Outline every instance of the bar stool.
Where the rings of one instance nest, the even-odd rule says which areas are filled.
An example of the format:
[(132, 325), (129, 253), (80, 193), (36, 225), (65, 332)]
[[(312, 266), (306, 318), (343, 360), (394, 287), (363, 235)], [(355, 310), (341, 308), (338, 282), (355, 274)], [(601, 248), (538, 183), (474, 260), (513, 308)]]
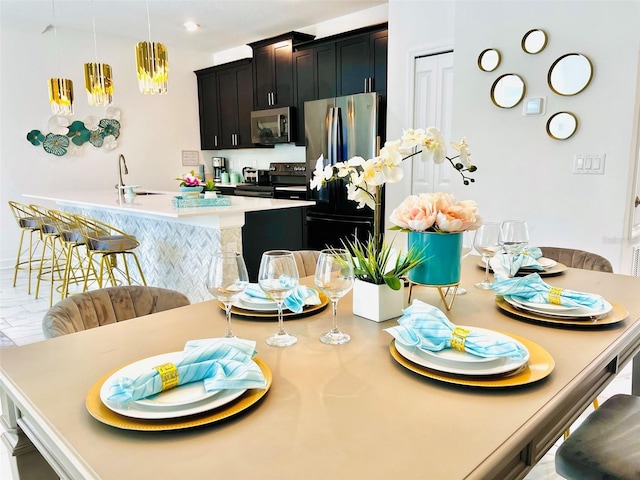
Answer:
[(62, 281), (62, 271), (65, 267), (59, 263), (59, 257), (61, 252), (58, 251), (58, 242), (59, 234), (56, 226), (50, 217), (48, 209), (39, 205), (31, 204), (29, 206), (36, 216), (42, 218), (41, 233), (42, 246), (35, 291), (35, 298), (39, 298), (40, 284), (42, 280), (50, 282), (50, 299), (49, 306), (53, 305), (53, 293), (54, 285), (57, 275), (57, 281)]
[(628, 480), (640, 478), (640, 397), (623, 394), (617, 394), (608, 399), (579, 426), (558, 449), (555, 456), (555, 471), (564, 478), (572, 480), (607, 480), (611, 479)]
[(71, 293), (70, 288), (73, 284), (78, 286), (78, 294), (84, 285), (87, 274), (92, 275), (97, 278), (96, 270), (89, 264), (86, 251), (85, 240), (81, 233), (80, 226), (74, 214), (56, 210), (48, 210), (49, 219), (50, 218), (59, 234), (58, 241), (61, 252), (58, 256), (58, 264), (62, 269), (62, 274), (61, 285), (56, 288), (60, 295), (61, 300), (66, 298)]
[[(131, 256), (134, 260), (138, 270), (139, 278), (137, 283), (146, 286), (146, 281), (136, 254), (133, 250), (140, 244), (136, 238), (110, 225), (93, 218), (81, 215), (74, 215), (77, 221), (87, 249), (88, 261), (88, 268), (92, 268), (94, 257), (99, 256), (99, 271), (97, 275), (98, 288), (103, 288), (105, 273), (112, 286), (117, 286), (120, 281), (126, 281), (127, 285), (132, 285), (132, 279), (127, 261), (127, 256)], [(90, 270), (86, 270), (83, 291), (87, 290)], [(118, 264), (118, 255), (122, 260), (122, 269)], [(115, 278), (117, 273), (119, 278)]]
[[(40, 232), (43, 220), (36, 215), (28, 205), (13, 201), (8, 201), (9, 205), (21, 231), (20, 239), (15, 266), (13, 286), (15, 287), (19, 270), (27, 270), (28, 274), (28, 293), (31, 294), (31, 275), (34, 270), (34, 263), (38, 262), (36, 252), (40, 243)], [(23, 249), (23, 244), (25, 235), (29, 235), (29, 243), (28, 248)], [(34, 233), (37, 237), (34, 243)]]

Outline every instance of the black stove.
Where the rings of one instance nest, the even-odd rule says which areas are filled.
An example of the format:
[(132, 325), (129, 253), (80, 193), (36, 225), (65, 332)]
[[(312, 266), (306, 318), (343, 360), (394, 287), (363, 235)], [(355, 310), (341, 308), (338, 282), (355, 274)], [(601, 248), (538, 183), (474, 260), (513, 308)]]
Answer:
[(263, 185), (256, 183), (245, 183), (237, 185), (235, 191), (235, 195), (267, 198), (298, 199), (306, 200), (307, 196), (306, 175), (306, 163), (284, 162), (272, 162), (269, 167), (269, 185)]

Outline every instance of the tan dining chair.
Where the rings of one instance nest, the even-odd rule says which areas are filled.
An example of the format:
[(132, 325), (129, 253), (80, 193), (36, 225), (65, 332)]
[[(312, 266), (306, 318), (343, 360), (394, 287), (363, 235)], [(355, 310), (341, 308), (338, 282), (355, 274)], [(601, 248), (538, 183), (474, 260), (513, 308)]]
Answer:
[(43, 319), (42, 327), (45, 338), (52, 338), (122, 321), (158, 312), (189, 305), (190, 301), (186, 296), (178, 291), (155, 287), (132, 285), (118, 286), (88, 291), (71, 296), (59, 302), (49, 309)]
[(556, 247), (540, 247), (543, 256), (561, 263), (568, 267), (591, 270), (613, 273), (613, 269), (611, 263), (605, 258), (597, 254), (581, 250), (575, 249)]
[(586, 419), (558, 449), (555, 456), (555, 468), (557, 473), (564, 478), (572, 480), (640, 479), (640, 397), (624, 394), (616, 394), (604, 402), (600, 408), (590, 414)]
[(300, 250), (296, 251), (292, 251), (298, 270), (300, 277), (310, 276), (315, 275), (317, 260), (320, 255), (320, 251), (314, 250)]

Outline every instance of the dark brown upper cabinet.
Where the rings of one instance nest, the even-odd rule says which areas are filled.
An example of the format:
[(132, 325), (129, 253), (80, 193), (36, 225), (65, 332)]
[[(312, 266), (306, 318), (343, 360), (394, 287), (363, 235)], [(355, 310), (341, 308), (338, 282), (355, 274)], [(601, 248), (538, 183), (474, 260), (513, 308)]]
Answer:
[(208, 150), (246, 148), (255, 147), (251, 142), (250, 114), (253, 108), (253, 85), (252, 62), (250, 58), (197, 71), (200, 122), (201, 150)]
[(294, 105), (293, 82), (293, 73), (292, 58), (294, 45), (313, 40), (314, 36), (295, 32), (290, 32), (279, 36), (249, 44), (253, 51), (253, 78), (254, 90), (253, 103), (256, 110), (266, 109)]
[(382, 30), (358, 35), (338, 41), (336, 45), (337, 71), (338, 80), (337, 87), (337, 95), (341, 96), (360, 93), (375, 92), (386, 96), (387, 84), (387, 53), (388, 33), (386, 27)]

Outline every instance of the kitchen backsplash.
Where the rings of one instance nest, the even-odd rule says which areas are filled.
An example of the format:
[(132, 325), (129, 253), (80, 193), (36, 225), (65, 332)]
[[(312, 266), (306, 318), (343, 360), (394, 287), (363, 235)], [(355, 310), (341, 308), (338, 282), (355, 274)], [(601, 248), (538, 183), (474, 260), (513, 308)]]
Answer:
[(227, 171), (232, 172), (242, 172), (243, 167), (248, 167), (260, 169), (268, 169), (271, 162), (279, 162), (305, 163), (305, 148), (296, 146), (291, 144), (278, 145), (273, 148), (257, 149), (242, 149), (210, 151), (202, 151), (201, 157), (204, 162), (206, 169), (206, 173), (211, 174), (211, 157), (225, 157), (227, 160)]

